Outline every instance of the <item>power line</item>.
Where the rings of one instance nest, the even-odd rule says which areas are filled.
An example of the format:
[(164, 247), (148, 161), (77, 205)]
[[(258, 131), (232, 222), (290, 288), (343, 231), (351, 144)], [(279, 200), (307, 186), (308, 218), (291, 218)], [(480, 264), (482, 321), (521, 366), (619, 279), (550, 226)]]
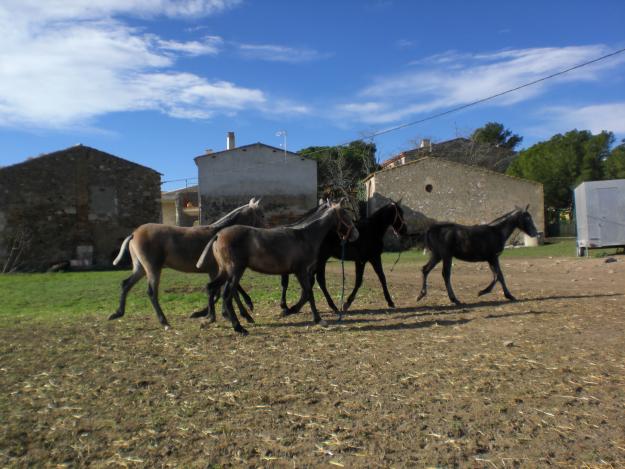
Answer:
[[(625, 47), (608, 54), (554, 73), (549, 75), (518, 86), (460, 106), (428, 116), (421, 119), (405, 123), (364, 136), (363, 139), (370, 139), (408, 127), (412, 126), (444, 116), (452, 113), (457, 112), (476, 105), (519, 90), (556, 77), (617, 55), (621, 53), (625, 52)], [(306, 153), (308, 155), (327, 151), (324, 149), (320, 149), (312, 152)], [(336, 145), (337, 146), (343, 146), (348, 145), (351, 141)]]

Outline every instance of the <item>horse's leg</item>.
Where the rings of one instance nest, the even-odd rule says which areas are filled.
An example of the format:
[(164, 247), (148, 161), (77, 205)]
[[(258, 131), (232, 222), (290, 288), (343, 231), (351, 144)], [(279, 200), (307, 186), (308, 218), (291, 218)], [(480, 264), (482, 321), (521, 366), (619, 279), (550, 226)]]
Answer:
[(254, 305), (250, 297), (244, 289), (240, 285), (237, 285), (237, 290), (239, 294), (240, 294), (247, 306), (249, 310), (253, 312), (254, 310)]
[(133, 257), (133, 271), (131, 275), (122, 281), (121, 286), (122, 291), (120, 297), (119, 305), (117, 311), (111, 315), (107, 318), (110, 320), (116, 319), (122, 317), (125, 313), (126, 298), (129, 292), (138, 281), (145, 276), (145, 271), (141, 265), (136, 257)]
[(312, 273), (307, 271), (301, 272), (296, 272), (296, 276), (301, 286), (302, 290), (302, 298), (304, 302), (308, 301), (310, 305), (313, 317), (314, 323), (322, 326), (326, 326), (327, 324), (320, 316), (315, 303), (313, 291), (312, 292), (311, 279)]
[(516, 298), (511, 294), (506, 285), (504, 277), (502, 272), (500, 266), (498, 258), (495, 258), (494, 262), (493, 263), (496, 270), (497, 279), (498, 279), (502, 287), (505, 296), (508, 300), (512, 301), (516, 301)]
[(316, 274), (316, 278), (320, 288), (323, 293), (328, 305), (332, 310), (335, 314), (339, 314), (339, 311), (327, 289), (326, 282), (325, 272), (327, 261), (327, 257), (325, 260), (321, 259), (317, 264)]
[(441, 258), (437, 256), (432, 252), (429, 260), (422, 268), (422, 288), (418, 297), (417, 296), (417, 301), (421, 300), (422, 298), (426, 296), (427, 292), (427, 278), (432, 269), (437, 265)]
[(243, 305), (239, 296), (239, 289), (237, 288), (233, 295), (234, 300), (236, 303), (238, 308), (241, 315), (241, 316), (245, 318), (247, 322), (251, 323), (255, 322), (253, 318), (247, 311), (244, 305)]
[(148, 268), (146, 273), (148, 278), (148, 295), (155, 311), (157, 315), (159, 321), (167, 330), (170, 326), (162, 310), (158, 300), (158, 288), (159, 288), (161, 269), (152, 269)]
[(383, 270), (382, 261), (379, 255), (370, 261), (378, 277), (383, 289), (383, 293), (389, 307), (391, 308), (395, 308), (395, 305), (388, 290), (387, 285), (386, 278)]
[(347, 312), (347, 311), (356, 297), (357, 292), (362, 284), (364, 271), (366, 263), (356, 261), (355, 264), (355, 284), (353, 289), (346, 301), (342, 306), (343, 312)]
[(490, 268), (493, 275), (493, 278), (491, 282), (487, 287), (483, 289), (478, 292), (478, 296), (481, 296), (490, 293), (494, 287), (498, 279), (497, 270), (493, 261), (489, 259), (488, 263)]
[(232, 299), (238, 283), (239, 276), (232, 276), (225, 284), (223, 292), (222, 305), (222, 310), (224, 315), (228, 315), (235, 331), (243, 335), (248, 335), (248, 331), (242, 327), (234, 311), (232, 304)]
[(282, 315), (287, 315), (288, 313), (288, 305), (286, 299), (286, 295), (289, 283), (289, 276), (288, 274), (285, 274), (281, 275), (281, 285), (282, 289), (281, 296), (280, 306), (282, 310)]
[(457, 298), (454, 293), (452, 288), (451, 281), (451, 275), (452, 257), (447, 258), (443, 259), (443, 269), (442, 273), (445, 283), (446, 288), (448, 293), (448, 296), (451, 301), (457, 305), (460, 305), (461, 303)]

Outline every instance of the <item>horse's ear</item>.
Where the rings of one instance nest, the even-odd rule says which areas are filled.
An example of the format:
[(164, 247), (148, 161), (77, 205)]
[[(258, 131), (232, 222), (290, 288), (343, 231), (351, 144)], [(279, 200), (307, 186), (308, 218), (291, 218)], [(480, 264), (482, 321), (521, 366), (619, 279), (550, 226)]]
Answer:
[(394, 203), (399, 206), (400, 205), (401, 205), (403, 198), (403, 197), (401, 198), (397, 201)]
[(249, 202), (248, 204), (251, 209), (254, 206), (255, 202), (255, 198), (253, 197), (252, 197)]
[(262, 199), (263, 198), (259, 198), (259, 199), (255, 201), (255, 208), (258, 208), (260, 203)]
[(526, 212), (529, 210), (530, 204), (528, 204), (525, 209)]

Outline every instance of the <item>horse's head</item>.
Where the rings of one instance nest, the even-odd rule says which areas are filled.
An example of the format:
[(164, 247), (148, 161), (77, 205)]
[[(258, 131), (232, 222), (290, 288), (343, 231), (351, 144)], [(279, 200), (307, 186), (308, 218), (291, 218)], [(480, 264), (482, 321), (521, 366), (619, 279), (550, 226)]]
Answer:
[(524, 209), (518, 209), (517, 222), (517, 227), (528, 235), (532, 237), (537, 237), (538, 233), (532, 218), (528, 210), (529, 209), (529, 205)]
[(341, 240), (346, 240), (350, 242), (356, 241), (359, 237), (359, 233), (350, 216), (346, 209), (342, 208), (340, 202), (339, 203), (331, 204), (329, 208), (333, 210), (337, 218), (337, 225), (336, 232)]
[(256, 227), (265, 227), (266, 225), (263, 209), (259, 206), (260, 202), (260, 199), (257, 200), (253, 197), (249, 202), (237, 215), (236, 224), (240, 224), (245, 225)]

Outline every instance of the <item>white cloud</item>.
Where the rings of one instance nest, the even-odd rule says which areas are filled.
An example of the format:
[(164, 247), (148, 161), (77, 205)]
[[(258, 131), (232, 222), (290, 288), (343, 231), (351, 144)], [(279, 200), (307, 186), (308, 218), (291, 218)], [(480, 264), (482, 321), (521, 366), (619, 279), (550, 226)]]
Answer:
[[(5, 0), (0, 5), (0, 29), (3, 33), (0, 52), (0, 125), (51, 128), (90, 126), (90, 121), (107, 113), (143, 110), (154, 110), (178, 118), (206, 118), (219, 114), (231, 115), (246, 108), (264, 112), (275, 109), (289, 110), (283, 101), (277, 100), (275, 106), (270, 106), (268, 96), (261, 90), (217, 79), (210, 79), (176, 70), (178, 56), (216, 55), (224, 43), (219, 37), (207, 36), (200, 40), (183, 42), (160, 37), (126, 25), (117, 15), (174, 16), (209, 15), (236, 5), (240, 0), (94, 0), (87, 2), (80, 0)], [(291, 103), (291, 113), (309, 112), (306, 108)]]
[(264, 44), (239, 44), (238, 47), (239, 52), (242, 57), (250, 59), (277, 62), (297, 63), (306, 62), (327, 58), (328, 54), (322, 54), (314, 49), (304, 48), (298, 48), (276, 45)]
[[(422, 113), (438, 111), (464, 105), (527, 83), (605, 54), (608, 47), (599, 45), (573, 47), (506, 50), (487, 54), (462, 54), (452, 51), (412, 62), (410, 71), (399, 74), (378, 78), (373, 84), (361, 90), (358, 97), (370, 107), (375, 102), (378, 112), (360, 114), (358, 108), (359, 100), (339, 106), (340, 111), (349, 112), (350, 106), (354, 111), (353, 119), (368, 123), (390, 123)], [(511, 105), (543, 94), (550, 86), (564, 82), (594, 81), (602, 77), (604, 72), (623, 63), (625, 57), (617, 57), (532, 86), (490, 101), (491, 105)]]
[(583, 106), (581, 107), (559, 107), (544, 109), (541, 114), (545, 118), (545, 122), (541, 129), (550, 129), (547, 133), (550, 135), (557, 133), (565, 132), (573, 129), (584, 130), (589, 130), (594, 133), (598, 133), (604, 130), (611, 131), (617, 134), (625, 134), (625, 102), (615, 102), (611, 103)]

